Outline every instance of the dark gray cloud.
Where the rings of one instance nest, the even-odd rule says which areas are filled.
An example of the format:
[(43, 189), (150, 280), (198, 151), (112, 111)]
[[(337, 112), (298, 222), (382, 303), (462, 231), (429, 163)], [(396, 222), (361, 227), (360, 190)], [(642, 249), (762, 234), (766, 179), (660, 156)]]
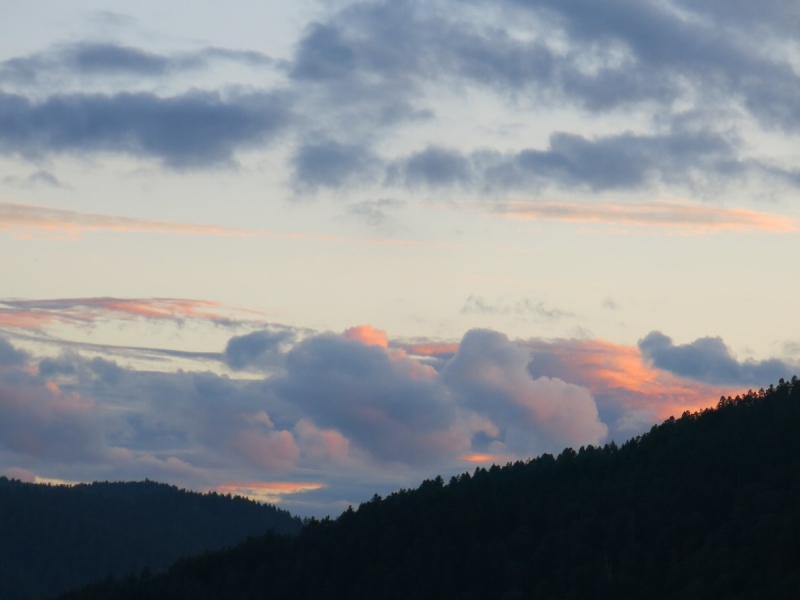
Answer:
[(407, 187), (414, 188), (422, 186), (433, 187), (448, 187), (458, 184), (467, 185), (473, 177), (473, 169), (469, 159), (456, 150), (431, 146), (404, 159), (388, 166), (387, 181), (394, 183), (401, 183)]
[(653, 185), (663, 184), (687, 188), (722, 185), (754, 173), (768, 174), (794, 185), (800, 183), (798, 174), (740, 158), (739, 141), (710, 131), (688, 131), (677, 128), (662, 134), (645, 135), (626, 133), (591, 138), (563, 132), (552, 133), (548, 148), (503, 153), (487, 149), (466, 153), (434, 146), (395, 160), (384, 159), (372, 153), (368, 144), (322, 144), (304, 148), (295, 159), (295, 177), (310, 188), (326, 187), (339, 188), (360, 181), (382, 181), (385, 186), (416, 188), (472, 187), (483, 191), (536, 190), (546, 187), (585, 188), (594, 191), (643, 189)]
[(228, 366), (236, 370), (241, 370), (253, 367), (263, 369), (277, 366), (281, 364), (284, 353), (287, 347), (295, 338), (294, 333), (288, 330), (274, 331), (255, 331), (249, 334), (234, 337), (229, 340), (223, 353), (223, 359)]
[[(0, 64), (0, 84), (39, 85), (37, 98), (7, 93), (0, 95), (0, 151), (32, 159), (59, 152), (112, 152), (154, 158), (171, 167), (197, 167), (230, 163), (238, 149), (263, 146), (297, 114), (289, 129), (297, 143), (290, 159), (294, 186), (300, 192), (365, 184), (436, 188), (459, 186), (486, 192), (553, 186), (597, 191), (637, 189), (663, 184), (690, 187), (752, 175), (772, 177), (797, 187), (800, 175), (746, 157), (749, 146), (736, 138), (736, 128), (752, 118), (762, 127), (793, 133), (800, 124), (800, 78), (792, 67), (793, 27), (800, 19), (793, 3), (769, 0), (757, 9), (742, 0), (727, 3), (720, 0), (608, 0), (502, 0), (498, 3), (397, 1), (347, 3), (305, 29), (291, 59), (274, 64), (286, 73), (292, 109), (283, 94), (265, 93), (223, 97), (213, 93), (192, 92), (165, 98), (146, 93), (42, 95), (43, 78), (54, 74), (111, 79), (110, 75), (146, 80), (204, 68), (221, 59), (260, 68), (274, 62), (259, 52), (213, 47), (166, 55), (115, 43), (84, 42), (57, 46), (40, 53), (11, 59)], [(397, 126), (435, 117), (431, 91), (437, 88), (467, 92), (470, 86), (499, 95), (518, 108), (529, 109), (570, 106), (592, 113), (625, 110), (649, 120), (650, 133), (619, 132), (592, 138), (571, 132), (553, 132), (548, 147), (502, 152), (489, 148), (466, 151), (447, 148), (433, 140), (405, 156), (380, 156), (377, 150)]]
[(657, 331), (653, 331), (639, 341), (638, 345), (643, 354), (657, 367), (683, 377), (714, 384), (745, 385), (760, 388), (776, 382), (780, 378), (789, 378), (797, 371), (797, 367), (777, 359), (737, 361), (721, 338), (717, 337), (700, 338), (688, 344), (675, 345), (671, 338)]
[[(722, 28), (716, 20), (722, 10), (719, 1), (684, 2), (680, 9), (655, 0), (615, 0), (599, 3), (588, 0), (506, 0), (489, 8), (474, 2), (434, 4), (410, 1), (350, 4), (307, 29), (288, 68), (289, 76), (300, 86), (315, 86), (312, 95), (328, 126), (362, 140), (336, 155), (347, 177), (314, 177), (314, 169), (295, 169), (298, 180), (314, 187), (338, 187), (356, 179), (354, 171), (368, 164), (364, 179), (375, 179), (375, 153), (371, 149), (379, 128), (420, 114), (430, 85), (476, 86), (508, 97), (515, 105), (576, 106), (591, 112), (640, 109), (651, 117), (659, 132), (647, 134), (621, 133), (592, 138), (565, 132), (553, 133), (549, 148), (506, 153), (489, 150), (464, 153), (433, 144), (405, 157), (381, 159), (386, 183), (411, 187), (469, 185), (485, 191), (553, 185), (560, 187), (582, 186), (595, 191), (643, 188), (657, 184), (692, 186), (755, 174), (771, 176), (797, 186), (797, 175), (743, 158), (745, 152), (733, 134), (732, 114), (749, 115), (765, 127), (792, 131), (800, 124), (800, 109), (794, 99), (800, 95), (800, 81), (785, 53), (764, 51), (766, 34), (775, 48), (792, 43), (786, 27), (779, 26), (781, 13), (796, 21), (796, 12), (788, 3), (770, 2), (769, 16), (755, 20), (764, 27), (750, 29), (746, 15), (753, 10), (739, 3)], [(686, 118), (700, 111), (704, 114), (693, 117), (702, 126), (686, 129)], [(530, 35), (522, 36), (515, 32), (527, 28)]]
[(301, 145), (292, 160), (295, 180), (301, 189), (312, 190), (322, 187), (335, 188), (367, 182), (377, 176), (380, 162), (365, 145), (340, 143), (329, 140), (312, 142)]
[(225, 98), (216, 93), (198, 91), (165, 98), (150, 93), (88, 94), (54, 95), (41, 102), (35, 102), (23, 96), (0, 93), (0, 152), (32, 158), (55, 152), (101, 152), (124, 153), (156, 159), (171, 168), (190, 168), (233, 163), (236, 150), (268, 143), (287, 123), (290, 117), (285, 97), (273, 94), (255, 94)]
[[(467, 14), (455, 3), (445, 3), (443, 8), (420, 2), (383, 2), (354, 4), (309, 28), (301, 41), (290, 74), (297, 79), (321, 82), (375, 82), (375, 88), (392, 81), (408, 90), (424, 81), (444, 79), (473, 82), (487, 87), (554, 100), (571, 100), (593, 111), (644, 101), (666, 105), (685, 94), (687, 84), (703, 94), (738, 94), (757, 117), (797, 126), (799, 113), (794, 107), (800, 79), (784, 59), (760, 51), (762, 31), (747, 29), (746, 9), (740, 5), (738, 19), (727, 19), (738, 26), (740, 35), (734, 35), (705, 18), (711, 13), (715, 19), (721, 10), (718, 2), (685, 2), (683, 15), (661, 2), (620, 0), (598, 3), (587, 0), (507, 0), (499, 5), (507, 11), (498, 19), (486, 19), (484, 24)], [(775, 1), (770, 4), (773, 26), (782, 14), (797, 17), (791, 5)], [(535, 35), (525, 40), (511, 33), (514, 26), (527, 26)], [(560, 34), (561, 50), (543, 31)], [(763, 104), (771, 96), (775, 106)]]

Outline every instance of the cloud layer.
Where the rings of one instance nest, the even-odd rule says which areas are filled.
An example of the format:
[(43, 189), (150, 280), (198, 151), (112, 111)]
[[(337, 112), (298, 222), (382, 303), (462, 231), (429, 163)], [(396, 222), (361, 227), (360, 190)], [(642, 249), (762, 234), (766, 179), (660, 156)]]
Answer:
[[(158, 478), (201, 489), (235, 490), (282, 503), (307, 514), (328, 512), (433, 474), (459, 472), (476, 463), (502, 462), (635, 435), (666, 416), (711, 405), (721, 396), (790, 376), (794, 365), (779, 361), (737, 362), (719, 338), (705, 338), (679, 347), (661, 333), (651, 332), (635, 348), (597, 340), (511, 340), (496, 331), (469, 330), (458, 343), (391, 340), (385, 332), (363, 324), (337, 335), (273, 327), (230, 338), (224, 350), (203, 358), (249, 375), (241, 379), (206, 370), (145, 371), (119, 365), (112, 359), (114, 347), (92, 346), (90, 359), (81, 348), (65, 342), (60, 354), (41, 357), (0, 338), (0, 471), (7, 473), (30, 473), (32, 477), (68, 480)], [(22, 302), (27, 309), (75, 318), (75, 311), (100, 311), (115, 318), (143, 315), (157, 319), (204, 319), (205, 305), (83, 299)]]
[[(255, 51), (207, 47), (176, 53), (158, 53), (109, 41), (69, 43), (0, 63), (0, 152), (33, 160), (60, 153), (115, 153), (156, 161), (173, 170), (235, 164), (241, 151), (267, 148), (278, 135), (287, 137), (293, 189), (305, 193), (352, 186), (454, 188), (478, 194), (549, 189), (597, 192), (659, 189), (710, 190), (753, 179), (797, 187), (800, 175), (782, 161), (753, 151), (757, 135), (796, 136), (800, 120), (795, 99), (800, 91), (792, 35), (785, 24), (797, 20), (789, 4), (773, 2), (762, 16), (740, 7), (722, 15), (718, 1), (673, 2), (616, 0), (599, 4), (584, 0), (506, 0), (491, 4), (445, 1), (380, 1), (337, 4), (305, 27), (289, 60), (275, 61)], [(636, 126), (593, 134), (554, 128), (544, 146), (473, 144), (473, 148), (451, 148), (421, 133), (407, 152), (389, 151), (391, 138), (404, 127), (438, 122), (441, 110), (435, 98), (443, 90), (477, 91), (496, 98), (512, 112), (531, 118), (557, 108), (605, 118), (634, 115)], [(192, 85), (170, 95), (155, 92), (164, 77), (203, 73), (222, 60), (278, 75), (272, 87), (224, 86), (211, 90)], [(99, 89), (98, 80), (114, 89)]]

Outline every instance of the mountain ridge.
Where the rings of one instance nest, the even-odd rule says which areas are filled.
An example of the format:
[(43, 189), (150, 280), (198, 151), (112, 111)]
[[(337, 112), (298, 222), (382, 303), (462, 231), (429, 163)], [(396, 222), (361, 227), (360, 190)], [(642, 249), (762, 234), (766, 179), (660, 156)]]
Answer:
[(269, 535), (252, 539), (230, 550), (179, 561), (167, 573), (94, 586), (65, 596), (64, 600), (140, 599), (351, 598), (581, 598), (786, 598), (800, 595), (800, 384), (795, 377), (768, 389), (720, 400), (716, 407), (669, 419), (619, 446), (586, 447), (455, 476), (446, 483), (441, 477), (423, 482), (416, 490), (400, 490), (383, 499), (378, 496), (334, 519), (311, 520), (296, 538)]
[(298, 533), (302, 522), (285, 511), (242, 498), (183, 490), (175, 486), (146, 480), (142, 482), (99, 482), (71, 485), (34, 484), (0, 476), (0, 598), (7, 600), (32, 600), (54, 595), (103, 578), (130, 575), (146, 568), (152, 571), (162, 571), (181, 557), (234, 545), (249, 536), (263, 533), (272, 528), (287, 534)]

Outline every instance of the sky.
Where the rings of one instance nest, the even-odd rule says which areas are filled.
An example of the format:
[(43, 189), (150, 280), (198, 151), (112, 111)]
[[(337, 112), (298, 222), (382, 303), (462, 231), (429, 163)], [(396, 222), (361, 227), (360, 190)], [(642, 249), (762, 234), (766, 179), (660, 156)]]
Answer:
[(800, 5), (782, 0), (540, 0), (210, 1), (0, 0), (0, 474), (29, 481), (159, 480), (194, 489), (248, 495), (305, 516), (335, 515), (349, 506), (434, 477), (637, 436), (667, 417), (714, 406), (720, 397), (769, 386), (800, 371), (800, 322), (796, 317), (800, 252), (800, 43)]

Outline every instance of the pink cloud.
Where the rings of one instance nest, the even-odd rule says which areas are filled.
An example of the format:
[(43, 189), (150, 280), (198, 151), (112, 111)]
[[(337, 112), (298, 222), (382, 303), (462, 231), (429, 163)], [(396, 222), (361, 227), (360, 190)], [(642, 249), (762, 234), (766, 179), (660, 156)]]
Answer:
[(33, 472), (26, 469), (12, 467), (5, 470), (5, 474), (8, 478), (15, 479), (25, 482), (30, 483), (36, 482), (37, 478)]
[(192, 224), (131, 218), (80, 212), (36, 206), (8, 203), (0, 203), (0, 230), (12, 231), (19, 237), (30, 237), (33, 232), (45, 233), (51, 237), (78, 238), (82, 233), (99, 231), (173, 233), (212, 236), (224, 236), (247, 237), (263, 235), (264, 231), (231, 228), (201, 224)]
[(238, 455), (254, 466), (271, 471), (286, 471), (292, 468), (296, 462), (300, 454), (292, 433), (288, 431), (271, 431), (263, 432), (252, 430), (239, 431), (231, 441), (231, 447)]
[(317, 465), (330, 463), (343, 464), (353, 464), (350, 454), (350, 441), (335, 429), (323, 429), (306, 419), (299, 419), (294, 428), (302, 459), (309, 464)]
[(606, 204), (559, 202), (521, 202), (504, 205), (499, 211), (508, 218), (526, 220), (555, 220), (569, 222), (664, 228), (691, 233), (713, 232), (726, 230), (739, 231), (791, 232), (798, 231), (797, 221), (788, 217), (745, 209), (683, 203)]
[(75, 298), (36, 300), (0, 299), (0, 325), (21, 328), (40, 328), (57, 323), (74, 324), (83, 324), (105, 319), (142, 319), (160, 321), (181, 321), (189, 319), (205, 320), (220, 324), (245, 322), (246, 319), (232, 318), (231, 314), (238, 316), (261, 314), (254, 311), (224, 307), (214, 301), (167, 298), (121, 298), (100, 297), (96, 298)]

